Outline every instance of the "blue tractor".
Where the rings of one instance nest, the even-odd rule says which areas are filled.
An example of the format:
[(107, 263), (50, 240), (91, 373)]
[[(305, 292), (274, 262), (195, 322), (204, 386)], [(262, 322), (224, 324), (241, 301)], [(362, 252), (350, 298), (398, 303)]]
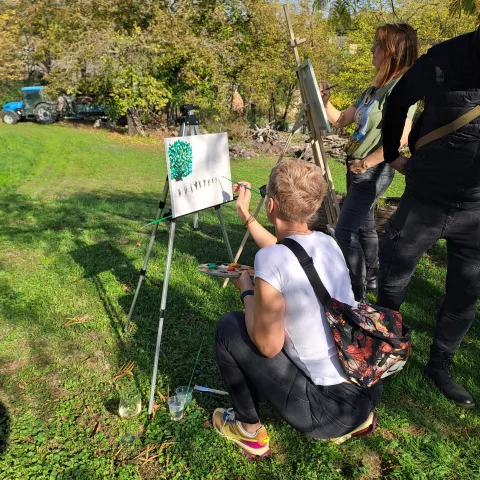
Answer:
[(106, 113), (104, 107), (94, 104), (93, 99), (87, 96), (75, 98), (65, 95), (60, 96), (57, 101), (53, 101), (44, 97), (44, 86), (22, 87), (23, 101), (16, 101), (10, 102), (4, 105), (2, 114), (4, 122), (8, 124), (13, 125), (22, 120), (34, 120), (42, 124), (50, 124), (55, 122), (58, 118), (77, 120), (92, 119), (106, 119)]
[(50, 124), (55, 122), (58, 117), (58, 112), (57, 103), (46, 99), (44, 96), (44, 86), (35, 86), (33, 87), (25, 87), (21, 89), (23, 94), (23, 101), (15, 101), (5, 104), (3, 108), (3, 121), (7, 124), (13, 125), (22, 119), (31, 120), (35, 120), (39, 123), (44, 124)]

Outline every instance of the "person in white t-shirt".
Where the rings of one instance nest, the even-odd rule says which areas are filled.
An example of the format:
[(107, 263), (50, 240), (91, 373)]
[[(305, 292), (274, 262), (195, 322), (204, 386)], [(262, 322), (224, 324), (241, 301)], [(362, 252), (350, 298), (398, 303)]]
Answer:
[(233, 405), (230, 409), (216, 408), (213, 417), (214, 427), (220, 434), (233, 441), (248, 455), (259, 457), (269, 454), (269, 437), (258, 416), (258, 395), (266, 399), (285, 420), (298, 431), (314, 438), (340, 441), (372, 431), (375, 425), (375, 418), (372, 412), (381, 397), (382, 385), (378, 384), (370, 388), (361, 388), (349, 382), (341, 367), (325, 313), (316, 296), (304, 271), (294, 254), (286, 246), (275, 244), (287, 236), (299, 242), (313, 259), (316, 270), (331, 296), (352, 306), (356, 305), (348, 271), (342, 252), (332, 237), (308, 229), (308, 221), (320, 207), (327, 189), (319, 166), (297, 160), (284, 160), (272, 169), (268, 182), (265, 202), (267, 217), (275, 228), (275, 236), (262, 227), (249, 212), (251, 194), (249, 182), (240, 182), (233, 187), (238, 193), (237, 208), (238, 214), (260, 249), (255, 256), (255, 288), (247, 272), (234, 282), (244, 303), (245, 313), (235, 312), (228, 313), (219, 321), (216, 331), (216, 356), (218, 365)]

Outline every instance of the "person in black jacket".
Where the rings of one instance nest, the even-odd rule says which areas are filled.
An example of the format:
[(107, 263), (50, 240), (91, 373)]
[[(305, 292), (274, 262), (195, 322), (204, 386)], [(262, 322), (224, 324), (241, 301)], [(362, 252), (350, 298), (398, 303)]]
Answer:
[[(451, 369), (454, 354), (475, 318), (476, 302), (480, 295), (480, 116), (460, 128), (415, 150), (415, 143), (421, 137), (454, 121), (480, 104), (480, 29), (434, 46), (414, 64), (393, 89), (387, 102), (382, 129), (385, 161), (398, 171), (406, 175), (406, 188), (397, 211), (386, 227), (386, 236), (380, 250), (379, 305), (398, 310), (404, 301), (408, 284), (416, 265), (426, 250), (433, 246), (438, 239), (446, 238), (448, 262), (445, 298), (436, 315), (436, 327), (429, 360), (424, 371), (425, 376), (432, 379), (445, 396), (464, 408), (474, 407), (473, 397), (454, 379)], [(424, 112), (412, 130), (409, 140), (410, 147), (414, 153), (410, 159), (398, 155), (398, 148), (409, 106), (424, 99)]]

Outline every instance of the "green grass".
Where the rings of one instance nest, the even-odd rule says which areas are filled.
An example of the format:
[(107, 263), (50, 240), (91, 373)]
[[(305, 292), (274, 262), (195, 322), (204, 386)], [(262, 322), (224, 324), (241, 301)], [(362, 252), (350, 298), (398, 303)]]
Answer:
[[(404, 308), (405, 321), (414, 328), (413, 355), (403, 373), (387, 382), (379, 409), (379, 428), (372, 436), (337, 446), (302, 438), (264, 404), (261, 413), (271, 436), (272, 456), (261, 462), (250, 462), (206, 424), (214, 407), (229, 405), (225, 400), (198, 393), (183, 422), (172, 423), (159, 396), (155, 421), (147, 421), (145, 407), (138, 419), (123, 421), (117, 417), (118, 393), (111, 380), (120, 366), (131, 360), (135, 361), (134, 377), (140, 389), (144, 406), (148, 399), (168, 236), (167, 226), (162, 224), (134, 316), (134, 330), (125, 336), (122, 331), (133, 293), (151, 232), (141, 227), (154, 218), (165, 179), (165, 162), (162, 147), (153, 141), (134, 141), (106, 133), (55, 126), (21, 124), (11, 127), (1, 124), (0, 129), (0, 185), (2, 189), (0, 218), (0, 402), (8, 411), (0, 420), (0, 435), (8, 435), (8, 447), (0, 446), (0, 479), (158, 479), (162, 478), (263, 479), (479, 479), (480, 425), (478, 409), (465, 413), (444, 399), (421, 375), (432, 334), (434, 310), (442, 300), (445, 277), (445, 245), (440, 241), (421, 262), (412, 281)], [(227, 258), (216, 216), (209, 211), (200, 214), (201, 230), (193, 232), (191, 217), (178, 221), (157, 388), (162, 395), (188, 381), (199, 345), (204, 342), (194, 383), (223, 388), (214, 360), (213, 337), (216, 321), (223, 313), (241, 307), (233, 287), (222, 290), (218, 281), (195, 271), (199, 263)], [(458, 377), (480, 402), (479, 374), (480, 333), (477, 321), (456, 358)], [(232, 177), (250, 180), (256, 187), (264, 184), (275, 159), (232, 160)], [(244, 230), (231, 204), (222, 208), (233, 249), (240, 243)], [(345, 191), (344, 166), (331, 161), (337, 191)], [(148, 445), (167, 443), (149, 463), (140, 455)], [(398, 177), (386, 196), (400, 196), (404, 180)], [(251, 264), (256, 249), (250, 242), (241, 260)], [(85, 318), (82, 324), (65, 326), (70, 318)]]

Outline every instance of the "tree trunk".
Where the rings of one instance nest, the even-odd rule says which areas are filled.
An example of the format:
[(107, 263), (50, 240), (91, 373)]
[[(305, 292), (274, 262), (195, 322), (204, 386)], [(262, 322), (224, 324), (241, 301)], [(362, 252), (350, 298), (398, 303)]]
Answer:
[(137, 134), (143, 137), (147, 135), (146, 134), (140, 119), (138, 110), (133, 108), (128, 110), (126, 114), (128, 126), (128, 132), (129, 136), (133, 137)]
[(294, 84), (289, 86), (288, 91), (287, 99), (283, 116), (283, 121), (285, 122), (287, 118), (288, 113), (293, 97), (293, 95), (295, 90), (295, 86)]
[(277, 117), (276, 101), (273, 91), (271, 94), (271, 105), (273, 117), (273, 121), (276, 121)]

